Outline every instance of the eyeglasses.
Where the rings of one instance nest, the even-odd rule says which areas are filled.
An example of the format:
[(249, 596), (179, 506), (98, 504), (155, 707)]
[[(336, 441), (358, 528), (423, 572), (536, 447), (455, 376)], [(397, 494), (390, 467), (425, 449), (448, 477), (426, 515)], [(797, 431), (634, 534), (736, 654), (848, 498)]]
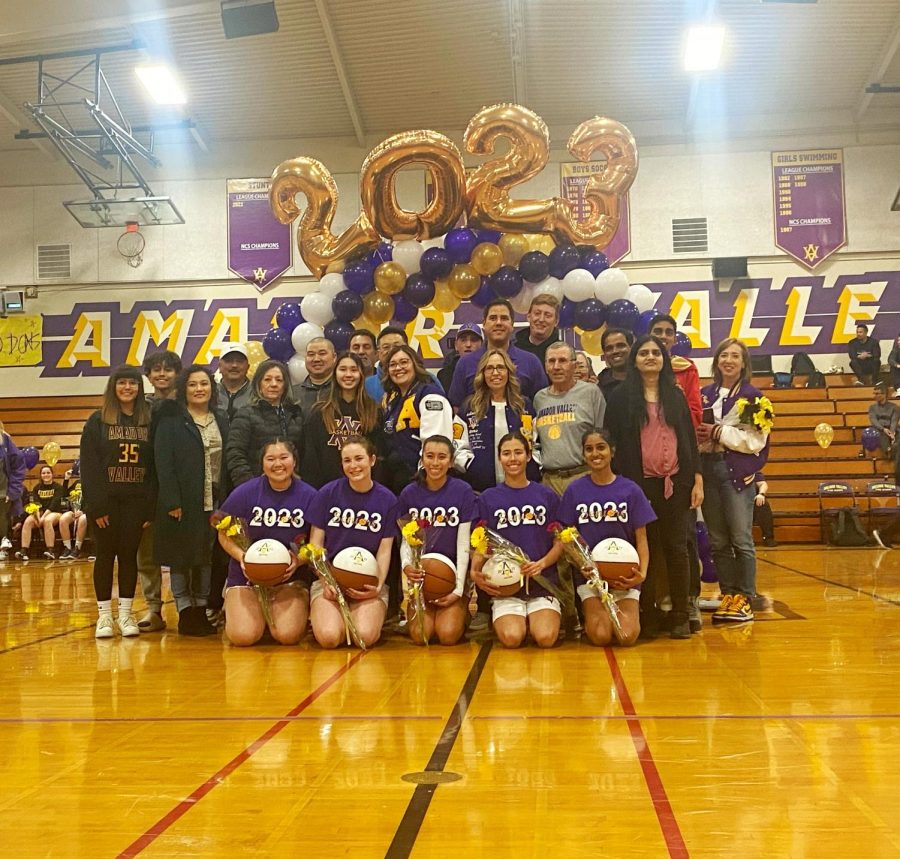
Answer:
[(391, 370), (403, 369), (408, 368), (413, 366), (413, 362), (407, 359), (407, 360), (396, 362), (392, 362), (388, 365), (388, 369)]
[(485, 374), (494, 373), (503, 373), (507, 372), (507, 368), (502, 365), (497, 366), (485, 366)]

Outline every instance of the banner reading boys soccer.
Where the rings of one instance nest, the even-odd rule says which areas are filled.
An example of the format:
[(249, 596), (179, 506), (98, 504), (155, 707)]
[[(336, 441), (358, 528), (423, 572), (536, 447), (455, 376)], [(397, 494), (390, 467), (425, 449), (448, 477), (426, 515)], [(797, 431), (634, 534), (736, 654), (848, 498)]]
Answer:
[(261, 291), (292, 266), (291, 243), (291, 226), (279, 223), (272, 213), (269, 201), (270, 179), (228, 179), (227, 184), (228, 237), (228, 268)]
[[(584, 189), (591, 176), (602, 171), (606, 165), (602, 162), (574, 162), (560, 164), (561, 178), (561, 194), (573, 207), (576, 219), (580, 221), (586, 219), (589, 213), (589, 209), (584, 197)], [(621, 200), (619, 226), (608, 246), (603, 250), (612, 266), (630, 253), (630, 229), (629, 196), (627, 193)]]

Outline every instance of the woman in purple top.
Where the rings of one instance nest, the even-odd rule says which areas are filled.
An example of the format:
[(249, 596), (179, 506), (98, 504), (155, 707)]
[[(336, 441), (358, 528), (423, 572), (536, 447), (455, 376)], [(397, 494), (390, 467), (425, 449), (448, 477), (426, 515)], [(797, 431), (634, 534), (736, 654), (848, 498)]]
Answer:
[[(583, 455), (590, 473), (572, 482), (565, 491), (559, 504), (559, 520), (564, 526), (575, 526), (590, 550), (607, 538), (621, 538), (636, 547), (640, 564), (630, 574), (610, 583), (610, 589), (616, 601), (625, 638), (619, 643), (629, 646), (635, 642), (640, 631), (639, 612), (640, 587), (647, 575), (649, 556), (646, 526), (657, 518), (646, 496), (636, 483), (613, 472), (611, 465), (615, 450), (609, 430), (595, 429), (586, 432), (582, 440)], [(593, 645), (604, 646), (615, 643), (612, 625), (608, 612), (603, 609), (597, 592), (588, 585), (582, 571), (576, 569), (573, 575), (578, 594), (582, 601), (586, 635)]]
[[(379, 641), (388, 603), (387, 579), (396, 524), (397, 498), (392, 492), (372, 479), (372, 471), (376, 461), (376, 450), (369, 438), (352, 436), (345, 440), (341, 448), (341, 462), (345, 477), (326, 484), (318, 492), (310, 514), (312, 544), (326, 549), (328, 558), (333, 559), (342, 549), (350, 547), (364, 548), (376, 556), (378, 575), (377, 583), (346, 591), (351, 614), (361, 638), (367, 647)], [(337, 596), (331, 588), (318, 581), (311, 588), (311, 624), (316, 639), (324, 648), (335, 648), (345, 641), (346, 629), (337, 601)]]
[[(228, 497), (220, 509), (227, 514), (243, 519), (248, 527), (248, 536), (251, 543), (264, 538), (274, 539), (289, 547), (299, 537), (301, 541), (308, 535), (310, 510), (316, 494), (315, 490), (295, 475), (297, 455), (292, 442), (277, 438), (264, 444), (262, 450), (262, 474), (239, 485)], [(221, 530), (218, 534), (219, 543), (230, 558), (225, 597), (226, 635), (234, 646), (250, 646), (259, 641), (266, 629), (266, 620), (256, 593), (243, 572), (244, 550)], [(305, 634), (309, 609), (308, 574), (297, 570), (301, 563), (292, 550), (290, 565), (281, 584), (271, 587), (271, 635), (279, 644), (296, 645)]]
[[(526, 470), (531, 456), (530, 445), (518, 431), (502, 436), (498, 444), (498, 454), (505, 477), (504, 482), (483, 492), (478, 499), (478, 514), (489, 528), (521, 548), (530, 561), (520, 568), (525, 579), (540, 574), (553, 584), (558, 582), (556, 563), (562, 552), (562, 546), (547, 530), (550, 523), (557, 519), (558, 496), (545, 485), (528, 481)], [(521, 646), (529, 630), (538, 647), (551, 647), (556, 643), (559, 633), (561, 610), (558, 600), (539, 584), (530, 582), (511, 597), (500, 597), (498, 591), (486, 582), (482, 572), (487, 557), (475, 551), (472, 561), (472, 576), (477, 586), (493, 597), (492, 610), (494, 630), (503, 646), (512, 648)]]
[[(469, 564), (471, 523), (476, 517), (476, 501), (474, 491), (466, 482), (449, 474), (455, 451), (450, 438), (433, 435), (424, 442), (422, 456), (423, 466), (416, 480), (401, 492), (397, 511), (399, 517), (408, 516), (412, 519), (426, 519), (432, 524), (427, 530), (427, 551), (443, 554), (455, 564), (456, 584), (451, 593), (426, 605), (424, 624), (427, 640), (436, 634), (440, 644), (455, 645), (462, 637), (468, 615), (468, 600), (464, 598), (466, 578)], [(403, 572), (410, 581), (422, 581), (425, 572), (412, 566), (410, 550), (406, 542), (402, 540), (400, 550)], [(410, 637), (415, 644), (423, 644), (420, 622), (407, 607)]]

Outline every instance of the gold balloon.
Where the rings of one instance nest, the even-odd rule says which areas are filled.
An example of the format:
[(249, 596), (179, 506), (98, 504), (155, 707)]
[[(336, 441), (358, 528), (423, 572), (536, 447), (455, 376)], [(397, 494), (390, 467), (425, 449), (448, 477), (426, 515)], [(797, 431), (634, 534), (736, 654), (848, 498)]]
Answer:
[[(392, 135), (370, 151), (362, 165), (360, 180), (362, 208), (379, 234), (391, 238), (409, 238), (426, 239), (444, 235), (456, 224), (464, 210), (465, 171), (459, 149), (445, 136), (432, 130), (415, 130)], [(397, 172), (411, 165), (423, 166), (431, 176), (433, 187), (433, 198), (422, 212), (407, 211), (398, 204), (394, 182)]]
[(833, 441), (834, 435), (834, 430), (832, 426), (826, 422), (822, 422), (815, 427), (814, 436), (816, 441), (822, 449), (827, 449)]
[(545, 254), (549, 255), (552, 250), (557, 246), (552, 236), (544, 234), (525, 234), (525, 238), (528, 244), (528, 251), (539, 251)]
[(389, 321), (393, 315), (394, 311), (394, 300), (389, 296), (376, 291), (372, 291), (363, 297), (364, 309), (363, 313), (365, 317), (379, 324)]
[(62, 452), (59, 444), (53, 440), (44, 444), (41, 453), (42, 459), (51, 467), (55, 465), (59, 460)]
[(504, 234), (499, 241), (499, 247), (502, 252), (504, 263), (510, 266), (517, 266), (522, 257), (528, 250), (528, 242), (524, 235), (512, 234)]
[(369, 331), (377, 336), (381, 329), (382, 323), (372, 320), (364, 314), (355, 319), (352, 323), (354, 327), (357, 331), (365, 330)]
[(581, 162), (589, 162), (593, 153), (601, 152), (607, 160), (601, 171), (591, 175), (585, 187), (584, 199), (590, 210), (588, 217), (580, 221), (576, 220), (573, 206), (566, 200), (557, 197), (558, 208), (555, 221), (554, 235), (558, 242), (566, 241), (575, 244), (590, 244), (599, 249), (606, 248), (619, 227), (621, 201), (631, 186), (638, 171), (638, 155), (636, 143), (632, 134), (623, 124), (605, 117), (595, 117), (580, 124), (570, 136), (567, 147), (569, 152)]
[(407, 276), (405, 270), (398, 263), (390, 261), (386, 261), (377, 266), (374, 273), (374, 281), (376, 290), (386, 295), (394, 295), (400, 293), (404, 288)]
[(267, 356), (260, 341), (248, 341), (244, 344), (247, 351), (247, 356), (250, 363), (258, 365), (261, 362), (267, 359)]
[(451, 291), (447, 281), (439, 281), (435, 283), (435, 294), (431, 305), (436, 309), (442, 312), (453, 312), (461, 305), (461, 299)]
[(592, 331), (586, 331), (581, 334), (581, 346), (584, 351), (591, 355), (602, 355), (602, 349), (601, 338), (605, 327)]
[(380, 242), (380, 236), (373, 228), (365, 213), (361, 213), (353, 224), (336, 237), (330, 230), (338, 204), (338, 189), (330, 171), (318, 160), (304, 156), (282, 162), (273, 172), (269, 195), (271, 208), (276, 218), (283, 224), (290, 224), (301, 212), (294, 198), (299, 193), (305, 194), (308, 204), (298, 228), (297, 243), (301, 258), (316, 278), (320, 279), (330, 270), (328, 266), (353, 254), (360, 255), (375, 249)]
[(478, 291), (481, 285), (481, 278), (473, 266), (469, 264), (455, 264), (447, 280), (447, 284), (451, 292), (459, 299), (468, 299), (475, 295)]
[(487, 276), (493, 274), (502, 266), (504, 261), (503, 253), (498, 245), (490, 242), (484, 242), (477, 245), (472, 252), (471, 261), (471, 265), (478, 274)]
[(346, 264), (344, 260), (340, 260), (328, 264), (326, 268), (326, 273), (337, 273), (342, 274), (345, 268)]
[(509, 140), (510, 147), (503, 155), (481, 164), (466, 180), (466, 201), (469, 225), (478, 228), (517, 232), (551, 232), (556, 214), (556, 199), (511, 199), (508, 191), (541, 172), (549, 160), (549, 131), (543, 120), (533, 111), (517, 104), (498, 104), (484, 108), (470, 120), (464, 135), (465, 148), (472, 154), (492, 154), (498, 138)]

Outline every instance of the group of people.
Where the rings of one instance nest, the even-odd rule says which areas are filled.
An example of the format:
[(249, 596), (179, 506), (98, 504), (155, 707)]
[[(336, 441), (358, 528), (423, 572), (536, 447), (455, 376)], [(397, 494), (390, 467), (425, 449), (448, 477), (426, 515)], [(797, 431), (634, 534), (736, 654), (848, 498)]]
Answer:
[[(404, 586), (423, 577), (396, 525), (400, 518), (428, 519), (441, 554), (453, 562), (455, 589), (408, 619), (411, 640), (457, 643), (469, 624), (492, 627), (503, 645), (518, 646), (529, 636), (541, 647), (556, 643), (562, 627), (581, 623), (592, 644), (612, 642), (613, 628), (589, 570), (572, 561), (549, 526), (575, 527), (590, 548), (611, 536), (635, 545), (640, 561), (608, 585), (618, 608), (620, 644), (664, 631), (681, 640), (701, 629), (695, 515), (702, 506), (724, 597), (713, 621), (752, 621), (751, 598), (755, 593), (755, 552), (751, 535), (756, 479), (768, 455), (768, 434), (740, 418), (741, 403), (761, 396), (750, 383), (750, 357), (742, 341), (728, 338), (714, 350), (714, 382), (701, 391), (694, 363), (670, 355), (676, 324), (667, 314), (654, 318), (647, 336), (608, 328), (601, 344), (607, 368), (598, 376), (558, 334), (559, 302), (550, 294), (532, 301), (528, 325), (514, 337), (512, 306), (500, 298), (484, 307), (483, 324), (462, 326), (444, 368), (430, 374), (400, 328), (357, 332), (341, 355), (324, 337), (311, 340), (306, 351), (307, 378), (293, 386), (288, 368), (277, 360), (263, 360), (248, 379), (249, 359), (242, 344), (226, 344), (219, 359), (220, 382), (205, 365), (184, 366), (173, 352), (149, 354), (142, 369), (153, 391), (146, 397), (140, 368), (121, 365), (109, 377), (101, 408), (88, 419), (81, 439), (81, 504), (95, 540), (94, 582), (98, 604), (97, 637), (130, 636), (162, 629), (161, 566), (169, 567), (181, 634), (211, 635), (224, 609), (225, 634), (234, 645), (252, 645), (267, 632), (284, 645), (299, 642), (309, 623), (320, 646), (333, 648), (347, 639), (343, 602), (363, 643), (377, 642), (386, 617), (401, 600)], [(244, 521), (249, 542), (271, 537), (292, 548), (285, 579), (261, 600), (244, 573), (244, 542), (210, 525), (215, 512)], [(348, 547), (371, 553), (378, 571), (373, 583), (340, 596), (315, 576), (296, 549), (305, 542), (333, 558)], [(479, 523), (520, 548), (522, 584), (516, 594), (502, 597), (483, 572), (491, 553), (469, 543)], [(139, 575), (148, 609), (139, 621), (131, 609)], [(111, 590), (118, 569), (118, 616), (113, 618)], [(469, 610), (473, 584), (479, 596), (474, 621)]]

